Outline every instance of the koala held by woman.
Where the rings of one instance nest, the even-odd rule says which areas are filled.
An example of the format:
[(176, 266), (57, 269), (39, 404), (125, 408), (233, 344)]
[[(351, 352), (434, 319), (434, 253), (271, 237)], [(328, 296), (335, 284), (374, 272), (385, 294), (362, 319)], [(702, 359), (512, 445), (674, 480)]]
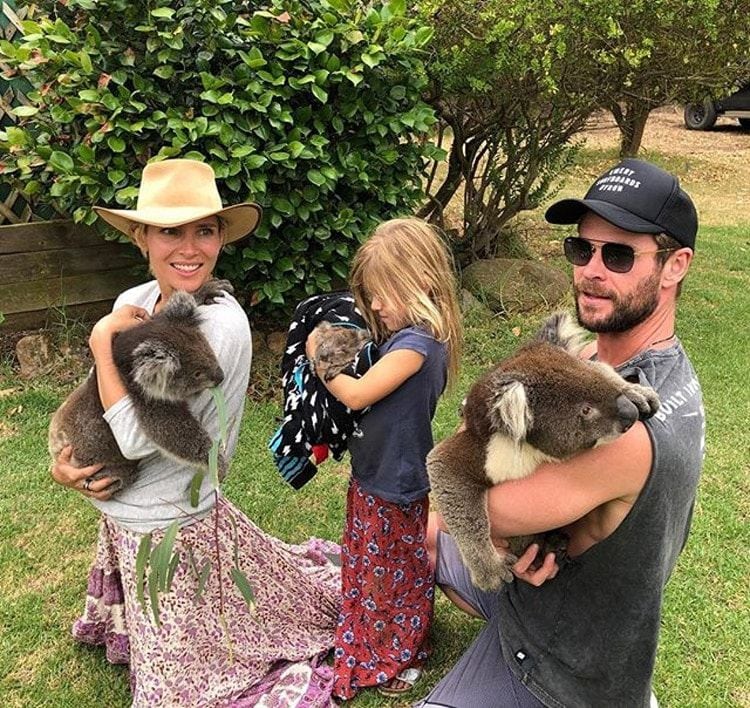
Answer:
[[(171, 457), (204, 471), (208, 470), (212, 440), (189, 409), (188, 401), (202, 392), (220, 384), (225, 376), (209, 344), (199, 329), (198, 305), (211, 304), (225, 292), (232, 294), (233, 288), (228, 281), (210, 280), (193, 294), (182, 291), (174, 292), (162, 310), (145, 322), (115, 335), (112, 346), (114, 362), (133, 405), (140, 426), (157, 447)], [(54, 462), (65, 446), (72, 445), (72, 464), (79, 467), (100, 463), (105, 465), (91, 479), (110, 478), (114, 481), (107, 489), (114, 493), (133, 483), (137, 475), (138, 461), (124, 458), (103, 415), (104, 411), (98, 392), (95, 369), (91, 370), (85, 381), (68, 396), (52, 417), (48, 436), (49, 450)], [(226, 474), (226, 461), (219, 452), (219, 478)]]

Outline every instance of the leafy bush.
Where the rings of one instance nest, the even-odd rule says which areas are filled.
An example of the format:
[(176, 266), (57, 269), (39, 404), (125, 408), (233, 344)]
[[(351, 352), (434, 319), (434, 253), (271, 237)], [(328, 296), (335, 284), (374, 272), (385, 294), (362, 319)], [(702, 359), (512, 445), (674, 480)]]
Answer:
[(263, 205), (266, 215), (254, 238), (226, 250), (219, 269), (267, 309), (331, 287), (334, 277), (345, 277), (351, 253), (379, 220), (411, 211), (423, 196), (420, 177), (434, 148), (422, 138), (436, 121), (432, 110), (420, 100), (425, 83), (421, 54), (432, 33), (406, 17), (404, 0), (367, 4), (353, 0), (271, 0), (265, 5), (224, 0), (69, 0), (66, 4), (46, 1), (40, 14), (24, 22), (21, 43), (0, 42), (0, 58), (34, 84), (30, 105), (15, 109), (21, 123), (0, 134), (5, 154), (0, 167), (31, 199), (49, 203), (79, 221), (94, 222), (91, 204), (133, 207), (141, 170), (148, 161), (174, 157), (205, 159), (215, 168), (226, 204), (250, 199)]

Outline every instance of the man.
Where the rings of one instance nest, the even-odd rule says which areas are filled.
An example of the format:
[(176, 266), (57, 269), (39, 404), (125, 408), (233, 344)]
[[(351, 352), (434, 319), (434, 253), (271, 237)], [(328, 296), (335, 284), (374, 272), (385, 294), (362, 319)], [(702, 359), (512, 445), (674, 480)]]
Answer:
[(636, 424), (617, 440), (563, 463), (542, 465), (528, 478), (499, 485), (488, 491), (488, 508), (495, 539), (563, 527), (570, 534), (569, 558), (558, 568), (551, 553), (539, 571), (528, 570), (532, 553), (526, 553), (515, 568), (518, 579), (496, 594), (474, 589), (452, 540), (436, 514), (431, 521), (430, 550), (434, 554), (437, 580), (457, 606), (488, 621), (470, 648), (423, 702), (420, 708), (443, 707), (466, 708), (562, 706), (649, 706), (663, 590), (687, 537), (703, 457), (704, 419), (699, 381), (674, 331), (677, 296), (691, 263), (698, 224), (695, 207), (674, 176), (649, 163), (628, 158), (601, 176), (582, 199), (564, 199), (547, 210), (545, 219), (554, 224), (577, 224), (578, 235), (565, 238), (565, 255), (573, 265), (573, 285), (579, 323), (597, 336), (583, 354), (610, 363), (625, 377), (657, 389), (663, 406), (651, 420)]

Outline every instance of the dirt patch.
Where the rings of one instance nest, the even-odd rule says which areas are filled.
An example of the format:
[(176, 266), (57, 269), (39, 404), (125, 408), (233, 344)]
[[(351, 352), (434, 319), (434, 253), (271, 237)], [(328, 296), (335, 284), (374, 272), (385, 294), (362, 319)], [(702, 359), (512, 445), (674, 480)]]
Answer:
[[(681, 106), (659, 108), (652, 113), (647, 123), (641, 148), (641, 156), (654, 161), (679, 175), (683, 185), (693, 198), (699, 211), (700, 223), (707, 226), (730, 226), (750, 222), (750, 131), (742, 129), (736, 120), (720, 117), (712, 131), (689, 131), (684, 126)], [(585, 143), (580, 167), (575, 169), (562, 194), (579, 194), (583, 182), (584, 188), (609, 165), (616, 161), (619, 144), (619, 132), (610, 113), (602, 113), (593, 120), (591, 128), (583, 133)]]

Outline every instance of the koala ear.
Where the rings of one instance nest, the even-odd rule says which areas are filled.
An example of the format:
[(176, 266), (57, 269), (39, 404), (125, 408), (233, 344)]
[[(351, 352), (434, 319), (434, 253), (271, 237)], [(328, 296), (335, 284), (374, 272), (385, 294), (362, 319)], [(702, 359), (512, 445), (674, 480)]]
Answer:
[(164, 343), (154, 339), (149, 339), (140, 343), (133, 352), (133, 360), (132, 373), (134, 381), (138, 384), (145, 393), (155, 398), (168, 398), (169, 383), (173, 375), (180, 367), (180, 362), (178, 354), (167, 347)]
[(570, 314), (566, 312), (557, 312), (548, 318), (543, 324), (536, 336), (536, 341), (546, 342), (562, 348), (572, 355), (577, 355), (586, 344), (586, 332), (574, 322)]
[(533, 420), (532, 414), (527, 401), (526, 390), (522, 382), (513, 379), (498, 382), (488, 409), (492, 428), (497, 431), (506, 433), (516, 444), (524, 440)]
[(166, 320), (180, 324), (193, 325), (197, 325), (198, 321), (198, 313), (196, 303), (193, 295), (184, 291), (173, 291), (161, 313)]

